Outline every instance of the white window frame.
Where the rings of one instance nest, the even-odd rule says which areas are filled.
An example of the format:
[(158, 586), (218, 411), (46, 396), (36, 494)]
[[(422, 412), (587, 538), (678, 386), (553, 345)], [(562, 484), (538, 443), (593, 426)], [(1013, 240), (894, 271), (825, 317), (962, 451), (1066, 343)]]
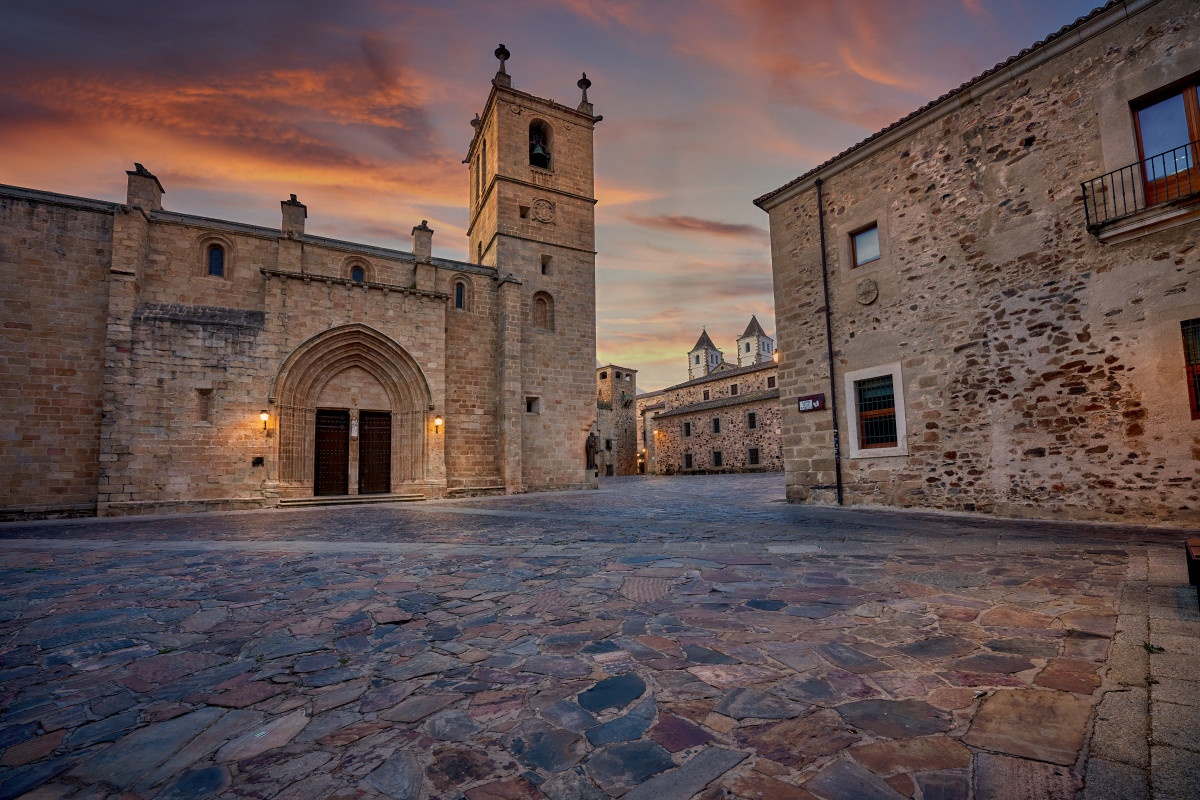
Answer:
[[(846, 402), (849, 451), (849, 459), (864, 459), (909, 455), (908, 446), (903, 378), (900, 361), (887, 364), (851, 371), (844, 374), (844, 395)], [(860, 446), (858, 410), (855, 388), (855, 382), (886, 375), (891, 375), (895, 397), (897, 446), (886, 448), (870, 448), (864, 449)]]

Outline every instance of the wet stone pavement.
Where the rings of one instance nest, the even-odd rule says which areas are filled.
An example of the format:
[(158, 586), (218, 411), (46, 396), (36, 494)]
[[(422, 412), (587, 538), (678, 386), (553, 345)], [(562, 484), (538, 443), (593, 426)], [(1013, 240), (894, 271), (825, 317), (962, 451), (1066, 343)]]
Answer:
[(1200, 615), (1181, 560), (1184, 532), (794, 507), (781, 503), (781, 475), (606, 480), (598, 492), (145, 519), (0, 524), (0, 798), (398, 798), (416, 800), (645, 800), (870, 800), (1194, 798), (1200, 794)]

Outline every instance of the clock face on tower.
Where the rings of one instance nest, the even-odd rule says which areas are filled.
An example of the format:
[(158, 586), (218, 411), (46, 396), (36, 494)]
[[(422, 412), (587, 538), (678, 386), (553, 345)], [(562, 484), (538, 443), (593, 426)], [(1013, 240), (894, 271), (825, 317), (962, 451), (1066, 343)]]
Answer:
[(553, 203), (545, 199), (536, 199), (533, 204), (533, 215), (536, 220), (543, 223), (552, 223), (555, 218), (555, 209)]

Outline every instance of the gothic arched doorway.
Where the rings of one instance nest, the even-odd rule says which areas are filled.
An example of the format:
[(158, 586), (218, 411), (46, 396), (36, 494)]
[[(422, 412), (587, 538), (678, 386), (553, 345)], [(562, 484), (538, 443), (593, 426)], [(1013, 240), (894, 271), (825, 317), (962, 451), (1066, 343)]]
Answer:
[(364, 325), (354, 324), (325, 331), (302, 344), (285, 360), (274, 381), (269, 399), (276, 407), (279, 434), (278, 467), (280, 496), (289, 497), (317, 494), (375, 493), (395, 491), (400, 485), (422, 481), (426, 471), (425, 420), (432, 407), (430, 389), (420, 368), (405, 349), (384, 335)]

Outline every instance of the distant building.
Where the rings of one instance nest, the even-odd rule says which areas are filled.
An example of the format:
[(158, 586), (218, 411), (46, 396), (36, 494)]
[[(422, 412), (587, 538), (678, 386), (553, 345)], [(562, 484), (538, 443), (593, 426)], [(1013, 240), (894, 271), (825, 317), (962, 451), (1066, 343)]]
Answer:
[[(1109, 3), (754, 202), (769, 214), (778, 330), (782, 423), (788, 500), (964, 510), (1008, 516), (1200, 524), (1200, 147), (1200, 5), (1194, 0)], [(817, 406), (803, 399), (820, 392), (831, 402)]]
[(645, 434), (647, 471), (662, 474), (706, 472), (780, 471), (783, 467), (780, 434), (780, 420), (774, 340), (766, 334), (754, 316), (737, 341), (738, 363), (729, 363), (704, 330), (688, 354), (689, 380), (663, 390), (643, 411), (657, 405), (662, 407), (642, 423), (651, 427)]
[(597, 414), (596, 429), (599, 438), (596, 461), (599, 477), (633, 475), (638, 473), (637, 414), (635, 405), (636, 391), (636, 370), (611, 364), (597, 368)]
[(657, 451), (655, 437), (655, 424), (653, 417), (659, 412), (665, 410), (666, 406), (662, 398), (664, 393), (662, 390), (640, 394), (636, 397), (638, 456), (638, 474), (657, 474)]

